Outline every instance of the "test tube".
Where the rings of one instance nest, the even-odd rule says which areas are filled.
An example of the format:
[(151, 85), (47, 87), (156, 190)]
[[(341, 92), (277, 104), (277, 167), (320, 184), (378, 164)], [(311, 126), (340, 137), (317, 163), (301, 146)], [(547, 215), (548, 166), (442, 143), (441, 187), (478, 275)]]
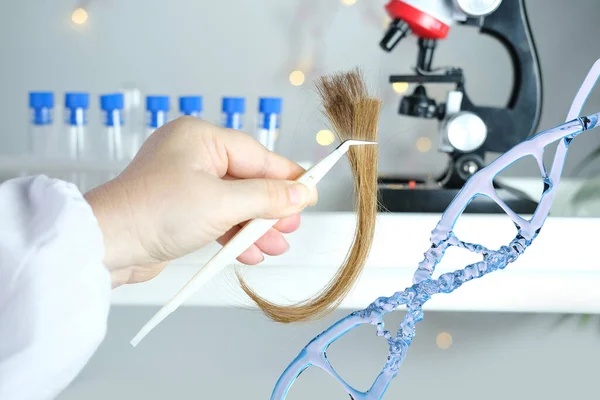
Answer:
[(185, 116), (189, 116), (200, 117), (203, 109), (203, 101), (202, 96), (181, 96), (179, 99), (179, 107), (181, 115)]
[[(64, 133), (59, 144), (62, 155), (71, 160), (79, 160), (85, 157), (87, 136), (86, 132), (87, 118), (87, 112), (89, 105), (89, 93), (65, 93), (65, 110), (66, 112)], [(72, 173), (70, 179), (83, 190), (85, 185), (85, 174)]]
[(87, 139), (86, 134), (87, 116), (87, 112), (89, 105), (89, 93), (65, 93), (65, 104), (66, 116), (65, 120), (66, 128), (66, 133), (63, 143), (60, 145), (66, 149), (63, 153), (67, 155), (69, 159), (82, 159), (86, 150), (86, 143)]
[(169, 96), (147, 96), (146, 99), (147, 121), (147, 126), (146, 139), (158, 128), (167, 123), (168, 119), (168, 112), (170, 107), (169, 100)]
[(123, 120), (128, 122), (122, 128), (124, 151), (127, 159), (133, 159), (141, 146), (143, 142), (145, 133), (144, 115), (145, 111), (142, 104), (142, 95), (141, 90), (136, 88), (131, 85), (126, 85), (126, 88), (120, 91), (124, 96)]
[(100, 102), (102, 113), (103, 122), (106, 132), (104, 139), (106, 144), (105, 149), (105, 159), (112, 161), (123, 160), (124, 158), (124, 153), (122, 133), (122, 127), (124, 123), (122, 115), (124, 100), (123, 94), (119, 93), (114, 93), (100, 96)]
[(277, 98), (263, 97), (259, 99), (258, 139), (258, 141), (270, 151), (275, 151), (275, 143), (278, 137), (280, 125), (280, 116), (282, 109), (282, 98)]
[(235, 129), (239, 130), (243, 128), (243, 115), (245, 111), (245, 98), (241, 97), (224, 97), (222, 100), (222, 127)]
[(56, 144), (56, 133), (54, 130), (53, 122), (54, 94), (51, 92), (29, 92), (30, 121), (29, 128), (29, 146), (30, 154), (36, 157), (48, 158), (56, 155), (54, 151)]

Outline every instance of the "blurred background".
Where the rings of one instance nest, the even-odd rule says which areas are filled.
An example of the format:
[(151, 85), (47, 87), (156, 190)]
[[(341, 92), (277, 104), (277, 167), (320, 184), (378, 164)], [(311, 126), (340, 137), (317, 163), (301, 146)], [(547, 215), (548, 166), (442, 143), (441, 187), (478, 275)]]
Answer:
[[(258, 99), (262, 96), (280, 97), (283, 101), (280, 130), (276, 151), (299, 162), (313, 163), (332, 148), (318, 145), (317, 133), (329, 128), (321, 112), (313, 84), (318, 76), (359, 66), (362, 70), (372, 91), (384, 101), (380, 124), (380, 170), (382, 174), (397, 173), (425, 176), (443, 173), (448, 155), (437, 151), (439, 133), (437, 121), (402, 116), (397, 113), (400, 96), (412, 90), (401, 84), (393, 86), (389, 83), (389, 75), (409, 73), (416, 63), (417, 39), (409, 36), (391, 53), (384, 52), (378, 45), (390, 21), (383, 0), (280, 1), (272, 0), (212, 2), (179, 0), (167, 6), (163, 2), (103, 0), (45, 2), (27, 0), (4, 3), (0, 19), (1, 88), (0, 113), (5, 128), (0, 132), (0, 154), (19, 154), (28, 150), (27, 126), (29, 121), (28, 91), (53, 91), (55, 98), (55, 124), (62, 125), (64, 92), (89, 92), (88, 133), (91, 144), (104, 139), (99, 95), (132, 89), (142, 96), (138, 100), (143, 113), (145, 95), (170, 95), (169, 119), (179, 116), (178, 96), (201, 95), (203, 99), (202, 117), (217, 124), (221, 122), (221, 99), (226, 96), (244, 97), (246, 101), (243, 129), (254, 135), (258, 118)], [(579, 0), (568, 8), (558, 0), (527, 0), (526, 4), (540, 61), (543, 83), (543, 101), (539, 131), (563, 122), (570, 103), (583, 78), (596, 58), (598, 27), (595, 20), (599, 5), (595, 0)], [(509, 55), (500, 42), (478, 32), (475, 27), (453, 26), (447, 39), (438, 44), (434, 58), (434, 66), (460, 66), (466, 78), (466, 90), (475, 104), (503, 107), (508, 100), (513, 78)], [(351, 182), (349, 169), (340, 165), (328, 178), (318, 210), (350, 210), (353, 202), (343, 199), (332, 202), (327, 193), (348, 192)], [(571, 147), (565, 173), (572, 178), (579, 174), (579, 162), (600, 142), (596, 135), (582, 135)], [(540, 176), (534, 162), (508, 172), (513, 175), (528, 177)], [(428, 87), (430, 96), (442, 101), (448, 87), (432, 85)], [(599, 109), (600, 95), (597, 90), (589, 99), (586, 111)], [(329, 131), (320, 135), (321, 144), (330, 143)], [(104, 151), (99, 144), (95, 152)]]
[[(309, 166), (333, 148), (330, 129), (321, 112), (313, 84), (319, 76), (360, 66), (372, 91), (384, 101), (379, 124), (381, 172), (428, 176), (443, 172), (448, 156), (437, 151), (438, 123), (398, 115), (398, 103), (409, 87), (389, 84), (389, 75), (408, 73), (415, 64), (417, 48), (414, 36), (388, 54), (377, 45), (390, 21), (383, 0), (217, 0), (120, 0), (3, 1), (0, 7), (0, 156), (10, 160), (29, 151), (29, 91), (49, 91), (55, 93), (55, 123), (60, 126), (67, 110), (62, 110), (64, 92), (89, 92), (88, 131), (91, 143), (100, 143), (106, 133), (98, 96), (123, 91), (134, 94), (143, 108), (145, 95), (166, 95), (170, 97), (169, 119), (179, 115), (177, 99), (183, 95), (202, 95), (202, 118), (220, 125), (222, 116), (221, 101), (226, 96), (246, 98), (243, 130), (256, 135), (259, 96), (279, 97), (283, 100), (276, 152)], [(128, 343), (132, 334), (155, 309), (118, 305), (111, 313), (108, 338), (84, 372), (59, 399), (185, 399), (224, 398), (267, 399), (280, 372), (310, 338), (346, 312), (341, 311), (329, 319), (315, 324), (280, 326), (269, 322), (258, 313), (234, 309), (188, 308), (177, 313), (146, 345), (134, 350)], [(595, 354), (600, 350), (600, 324), (593, 319), (582, 326), (580, 318), (564, 319), (559, 315), (436, 312), (427, 314), (398, 379), (394, 382), (386, 398), (409, 397), (463, 399), (597, 398)], [(539, 131), (562, 123), (577, 89), (594, 61), (600, 57), (600, 1), (525, 0), (537, 48), (543, 81), (543, 103)], [(474, 103), (501, 107), (506, 104), (514, 76), (508, 54), (498, 42), (470, 27), (455, 26), (436, 50), (434, 64), (461, 66), (466, 77), (466, 89)], [(331, 360), (352, 383), (371, 382), (385, 359), (385, 346), (366, 328), (331, 349)], [(600, 137), (594, 133), (582, 135), (571, 144), (564, 176), (577, 184), (566, 196), (565, 205), (584, 189), (582, 209), (583, 217), (600, 215), (595, 161), (587, 158), (600, 144)], [(317, 211), (348, 211), (352, 209), (352, 180), (348, 166), (339, 165), (323, 187)], [(346, 399), (346, 395), (329, 378), (311, 370), (292, 389), (289, 399)], [(516, 178), (540, 177), (535, 163), (509, 171)], [(593, 92), (584, 111), (600, 111), (600, 90)], [(442, 97), (447, 89), (432, 87), (428, 94)], [(401, 316), (393, 315), (391, 323), (397, 323)], [(99, 144), (92, 152), (104, 152)]]

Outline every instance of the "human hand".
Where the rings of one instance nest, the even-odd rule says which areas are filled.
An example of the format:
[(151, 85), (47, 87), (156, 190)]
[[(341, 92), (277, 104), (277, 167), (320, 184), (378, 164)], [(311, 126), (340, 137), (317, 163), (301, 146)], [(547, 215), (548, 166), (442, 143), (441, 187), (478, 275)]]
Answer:
[(255, 218), (280, 219), (275, 226), (239, 257), (238, 261), (247, 264), (257, 264), (264, 259), (263, 255), (282, 255), (289, 247), (282, 233), (291, 233), (298, 228), (300, 222), (299, 211), (317, 202), (317, 191), (292, 181), (305, 172), (300, 166), (285, 158), (269, 151), (244, 132), (218, 127), (194, 117), (182, 117), (157, 129), (144, 144), (130, 165), (116, 178), (84, 195), (98, 219), (103, 234), (106, 251), (104, 263), (111, 272), (114, 287), (124, 284), (146, 281), (158, 275), (169, 261), (190, 253), (215, 240), (223, 245), (243, 226), (244, 222)]

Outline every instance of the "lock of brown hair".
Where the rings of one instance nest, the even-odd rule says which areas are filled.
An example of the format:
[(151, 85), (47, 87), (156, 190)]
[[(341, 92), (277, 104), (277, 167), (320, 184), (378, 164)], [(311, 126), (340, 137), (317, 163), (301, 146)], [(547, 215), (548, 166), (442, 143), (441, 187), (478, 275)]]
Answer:
[[(347, 154), (353, 175), (355, 192), (355, 206), (357, 217), (354, 239), (350, 249), (343, 263), (326, 286), (312, 298), (290, 305), (277, 305), (260, 296), (249, 287), (238, 272), (237, 276), (244, 291), (271, 320), (284, 323), (304, 321), (323, 317), (339, 306), (358, 280), (367, 260), (374, 236), (377, 211), (377, 146), (352, 146)], [(377, 130), (381, 101), (369, 96), (360, 70), (354, 70), (320, 78), (315, 85), (321, 99), (325, 114), (341, 142), (350, 139), (377, 141)]]

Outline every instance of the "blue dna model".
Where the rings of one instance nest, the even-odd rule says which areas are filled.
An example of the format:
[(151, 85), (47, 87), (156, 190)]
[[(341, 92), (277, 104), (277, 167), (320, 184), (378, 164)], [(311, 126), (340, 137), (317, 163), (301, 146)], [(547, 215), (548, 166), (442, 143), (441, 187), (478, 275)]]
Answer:
[[(600, 113), (587, 116), (580, 116), (583, 107), (600, 74), (600, 59), (592, 67), (576, 95), (564, 124), (542, 132), (517, 145), (470, 178), (442, 215), (430, 237), (431, 246), (426, 252), (413, 277), (413, 285), (388, 297), (380, 297), (363, 310), (354, 312), (334, 324), (309, 342), (282, 374), (276, 384), (270, 400), (284, 400), (295, 379), (308, 367), (320, 367), (338, 381), (353, 400), (374, 400), (381, 399), (392, 380), (397, 374), (415, 334), (415, 324), (423, 319), (423, 305), (434, 295), (440, 293), (450, 293), (470, 280), (500, 269), (517, 260), (538, 235), (549, 213), (561, 176), (569, 145), (576, 135), (597, 127)], [(326, 351), (333, 342), (361, 324), (374, 324), (378, 336), (385, 338), (389, 346), (389, 353), (383, 369), (366, 392), (356, 390), (337, 374), (328, 361)], [(479, 244), (463, 242), (453, 232), (454, 225), (470, 202), (477, 196), (487, 196), (496, 202), (516, 225), (517, 235), (511, 242), (497, 250), (489, 249)], [(497, 196), (492, 181), (501, 171), (522, 158), (531, 155), (536, 159), (541, 172), (544, 185), (543, 195), (532, 217), (527, 220), (516, 214)], [(453, 246), (478, 254), (482, 261), (471, 264), (460, 270), (443, 274), (436, 279), (432, 276), (436, 266), (442, 259), (446, 250)], [(407, 313), (395, 335), (384, 328), (383, 316), (405, 305)], [(543, 162), (543, 153), (547, 145), (559, 141), (549, 173)]]

